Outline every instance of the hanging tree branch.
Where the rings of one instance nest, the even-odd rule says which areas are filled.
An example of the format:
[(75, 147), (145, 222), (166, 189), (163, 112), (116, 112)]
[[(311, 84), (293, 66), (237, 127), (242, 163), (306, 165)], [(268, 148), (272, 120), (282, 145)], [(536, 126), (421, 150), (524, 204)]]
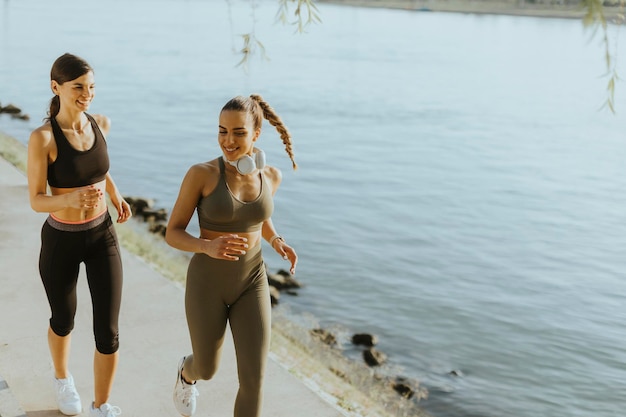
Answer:
[[(289, 24), (298, 25), (296, 30), (299, 34), (304, 32), (305, 27), (313, 23), (320, 23), (321, 21), (317, 7), (313, 2), (313, 0), (279, 0), (279, 10), (277, 14), (277, 20), (284, 24)], [(294, 14), (296, 20), (292, 22), (289, 22), (288, 13), (289, 15), (289, 3), (297, 3)], [(303, 20), (303, 9), (306, 9), (306, 20)]]
[(257, 39), (253, 32), (251, 33), (240, 35), (243, 39), (243, 46), (239, 53), (242, 54), (242, 58), (236, 66), (241, 66), (247, 73), (248, 69), (249, 57), (255, 54), (258, 49), (261, 53), (262, 58), (268, 59), (266, 54), (264, 45)]
[[(586, 11), (583, 17), (583, 23), (585, 27), (593, 29), (592, 37), (596, 35), (598, 31), (602, 30), (602, 42), (604, 46), (604, 50), (606, 70), (605, 76), (608, 77), (607, 88), (607, 93), (608, 97), (602, 107), (608, 107), (611, 112), (615, 114), (615, 88), (616, 82), (620, 79), (617, 72), (617, 61), (611, 53), (611, 47), (609, 39), (609, 25), (605, 13), (605, 8), (603, 0), (582, 0), (581, 5)], [(624, 7), (626, 0), (620, 0), (621, 11), (614, 20), (619, 27), (624, 21)], [(617, 38), (616, 36), (614, 49), (617, 50)]]
[[(313, 0), (278, 0), (279, 5), (279, 9), (276, 15), (276, 21), (285, 24), (289, 24), (296, 25), (296, 33), (304, 33), (306, 28), (312, 24), (321, 22), (319, 12)], [(252, 11), (252, 18), (253, 22), (251, 32), (240, 35), (243, 40), (242, 48), (237, 52), (242, 55), (241, 59), (236, 66), (241, 66), (247, 73), (250, 57), (260, 51), (262, 58), (268, 59), (264, 45), (256, 36), (256, 16), (255, 11), (258, 6), (256, 0), (250, 0)], [(296, 20), (290, 21), (290, 8), (295, 2), (295, 9), (292, 13)], [(226, 0), (228, 7), (230, 16), (231, 4), (231, 0)], [(233, 26), (231, 16), (231, 32)]]

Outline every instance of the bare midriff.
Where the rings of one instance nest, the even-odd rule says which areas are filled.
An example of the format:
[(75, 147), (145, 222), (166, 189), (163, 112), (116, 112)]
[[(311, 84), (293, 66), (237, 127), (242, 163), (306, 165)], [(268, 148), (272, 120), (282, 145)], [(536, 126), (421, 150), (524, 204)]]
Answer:
[(200, 228), (200, 237), (203, 239), (211, 240), (227, 235), (236, 235), (247, 239), (248, 248), (252, 248), (259, 244), (262, 237), (261, 230), (253, 232), (224, 232), (214, 231)]
[[(63, 222), (72, 223), (76, 222), (79, 223), (86, 222), (95, 218), (104, 213), (107, 209), (106, 198), (105, 200), (106, 179), (92, 185), (94, 187), (99, 191), (102, 197), (97, 203), (95, 207), (91, 208), (81, 209), (69, 207), (52, 213), (55, 219)], [(61, 195), (68, 194), (78, 189), (85, 189), (91, 187), (89, 186), (70, 188), (56, 188), (51, 186), (50, 189), (52, 195)]]

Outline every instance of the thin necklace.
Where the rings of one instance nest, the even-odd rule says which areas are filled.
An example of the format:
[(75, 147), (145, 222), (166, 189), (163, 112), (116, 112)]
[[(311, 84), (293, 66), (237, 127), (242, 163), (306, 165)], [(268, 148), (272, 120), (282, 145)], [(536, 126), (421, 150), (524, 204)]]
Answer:
[(73, 127), (63, 128), (64, 127), (60, 128), (65, 131), (70, 131), (80, 134), (84, 133), (84, 131), (90, 123), (89, 119), (87, 119), (84, 125), (79, 127), (79, 129), (74, 129)]

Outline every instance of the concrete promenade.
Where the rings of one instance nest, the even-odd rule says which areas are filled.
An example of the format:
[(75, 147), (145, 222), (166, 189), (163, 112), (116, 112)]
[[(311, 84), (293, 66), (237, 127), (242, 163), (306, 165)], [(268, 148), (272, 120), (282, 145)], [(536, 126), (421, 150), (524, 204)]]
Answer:
[[(41, 227), (48, 214), (32, 212), (28, 201), (26, 176), (0, 157), (0, 417), (50, 417), (62, 415), (56, 408), (51, 379), (53, 371), (47, 344), (49, 309), (38, 271), (38, 260)], [(184, 312), (183, 288), (165, 278), (136, 256), (122, 249), (125, 277), (120, 326), (120, 363), (110, 402), (122, 408), (122, 416), (135, 417), (178, 416), (171, 399), (178, 359), (191, 351)], [(263, 417), (338, 417), (346, 414), (327, 402), (274, 360), (270, 360), (266, 374)], [(70, 364), (85, 411), (93, 399), (93, 362), (94, 345), (91, 327), (91, 303), (82, 266), (78, 288), (78, 309), (75, 329), (72, 334), (72, 349)], [(222, 417), (232, 416), (237, 384), (234, 350), (229, 332), (220, 367), (214, 380), (198, 382), (199, 391), (197, 416)]]

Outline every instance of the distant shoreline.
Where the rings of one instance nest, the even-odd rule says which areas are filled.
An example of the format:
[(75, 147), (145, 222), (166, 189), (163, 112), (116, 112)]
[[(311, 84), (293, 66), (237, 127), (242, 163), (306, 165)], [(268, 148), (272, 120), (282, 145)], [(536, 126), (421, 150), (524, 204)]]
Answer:
[[(582, 19), (586, 11), (582, 9), (580, 4), (573, 5), (569, 4), (550, 4), (531, 3), (520, 0), (317, 0), (321, 3), (328, 3), (347, 6), (411, 10), (419, 12), (443, 12), (502, 15), (534, 17)], [(624, 10), (623, 6), (605, 6), (604, 10), (607, 21), (614, 23), (623, 22)], [(567, 2), (564, 0), (554, 0), (558, 1)]]

